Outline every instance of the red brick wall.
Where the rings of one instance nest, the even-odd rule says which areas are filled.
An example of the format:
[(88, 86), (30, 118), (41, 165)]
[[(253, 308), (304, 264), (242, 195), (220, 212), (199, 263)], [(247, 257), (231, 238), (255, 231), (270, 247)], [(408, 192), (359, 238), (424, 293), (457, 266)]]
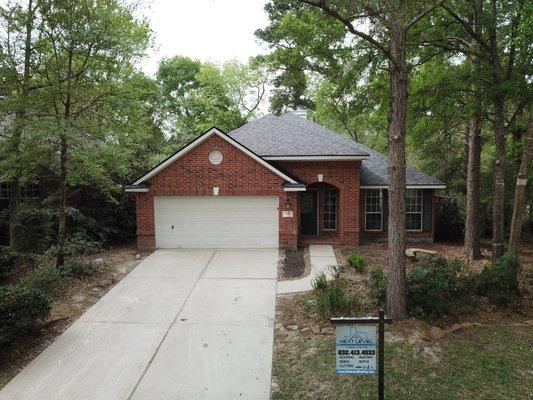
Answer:
[[(323, 174), (323, 183), (331, 185), (338, 189), (338, 222), (337, 234), (338, 240), (333, 241), (338, 243), (355, 245), (359, 244), (360, 221), (359, 210), (359, 199), (360, 171), (361, 161), (336, 161), (322, 162), (314, 161), (312, 162), (280, 162), (279, 164), (303, 181), (307, 185), (315, 184), (320, 185), (318, 181), (318, 174)], [(332, 232), (328, 232), (326, 236), (332, 236)]]
[[(284, 192), (282, 187), (283, 179), (220, 137), (213, 135), (170, 165), (152, 177), (148, 182), (150, 186), (149, 193), (136, 193), (137, 227), (137, 242), (139, 248), (155, 248), (154, 203), (154, 196), (213, 196), (213, 187), (219, 187), (219, 196), (279, 196), (280, 221), (279, 219), (280, 245), (293, 247), (297, 245), (297, 211), (294, 207), (294, 218), (281, 218), (281, 211), (285, 209), (285, 202), (288, 197), (293, 207), (297, 206), (297, 194), (293, 192)], [(212, 165), (208, 159), (209, 153), (215, 149), (221, 150), (224, 160), (218, 165)]]

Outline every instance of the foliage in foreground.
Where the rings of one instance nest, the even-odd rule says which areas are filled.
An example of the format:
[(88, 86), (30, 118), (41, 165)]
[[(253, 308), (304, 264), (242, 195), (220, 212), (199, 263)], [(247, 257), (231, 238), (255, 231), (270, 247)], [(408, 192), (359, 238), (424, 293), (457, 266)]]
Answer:
[(514, 253), (509, 252), (500, 258), (495, 260), (484, 268), (479, 275), (477, 282), (478, 293), (487, 296), (491, 302), (500, 306), (509, 306), (513, 300), (517, 298), (520, 294), (518, 280), (518, 276), (520, 268), (520, 264), (518, 256)]
[(324, 283), (321, 279), (319, 285), (314, 285), (315, 289), (315, 302), (317, 313), (325, 317), (330, 317), (346, 315), (353, 315), (357, 313), (361, 310), (361, 303), (359, 297), (355, 292), (351, 291), (347, 288), (343, 279), (337, 277), (335, 280)]
[(0, 278), (4, 278), (14, 264), (19, 254), (12, 248), (8, 246), (0, 246)]
[[(488, 297), (491, 303), (500, 306), (508, 306), (519, 296), (518, 275), (520, 264), (517, 256), (513, 253), (509, 253), (487, 265), (478, 275), (468, 274), (464, 265), (458, 260), (447, 260), (438, 256), (427, 256), (412, 267), (407, 276), (406, 290), (408, 309), (409, 314), (422, 319), (439, 319), (454, 309), (467, 297), (478, 294)], [(386, 298), (387, 277), (381, 267), (373, 267), (370, 271), (370, 292), (373, 299), (378, 305), (383, 306)]]
[(19, 285), (0, 286), (0, 345), (6, 343), (21, 334), (26, 332), (34, 327), (39, 319), (45, 318), (49, 314), (50, 308), (50, 302), (46, 296), (40, 290)]
[(361, 273), (364, 272), (365, 268), (365, 261), (364, 256), (358, 253), (351, 253), (347, 258), (347, 260), (350, 266), (354, 268), (357, 272)]
[(441, 257), (426, 256), (410, 270), (407, 277), (407, 306), (409, 314), (422, 318), (440, 318), (451, 310), (454, 303), (463, 298), (466, 293), (468, 285), (468, 277), (464, 266), (459, 260), (447, 260)]

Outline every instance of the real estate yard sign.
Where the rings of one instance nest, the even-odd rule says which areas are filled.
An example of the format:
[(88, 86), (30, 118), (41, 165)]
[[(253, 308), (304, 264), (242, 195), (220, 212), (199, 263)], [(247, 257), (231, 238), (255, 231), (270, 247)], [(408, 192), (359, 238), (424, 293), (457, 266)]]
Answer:
[(376, 347), (377, 327), (374, 325), (338, 325), (336, 328), (336, 370), (338, 374), (369, 375), (376, 374)]

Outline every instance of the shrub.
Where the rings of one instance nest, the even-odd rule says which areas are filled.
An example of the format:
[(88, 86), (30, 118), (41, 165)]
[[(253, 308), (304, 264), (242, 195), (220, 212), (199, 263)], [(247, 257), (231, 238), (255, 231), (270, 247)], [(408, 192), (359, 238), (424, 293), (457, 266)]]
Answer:
[(453, 260), (449, 261), (441, 257), (435, 256), (426, 256), (412, 268), (407, 277), (407, 305), (409, 313), (415, 316), (425, 318), (440, 318), (451, 309), (453, 303), (465, 293), (467, 286), (467, 277), (464, 266), (457, 260)]
[(358, 272), (364, 272), (365, 266), (365, 262), (364, 258), (361, 254), (355, 253), (353, 253), (348, 256), (347, 260), (350, 266), (351, 266)]
[(30, 271), (22, 277), (19, 283), (22, 286), (37, 290), (46, 295), (53, 293), (66, 279), (60, 268), (49, 266), (40, 266)]
[(384, 307), (386, 302), (387, 282), (387, 278), (382, 266), (375, 266), (370, 269), (369, 273), (370, 277), (370, 292), (371, 296), (379, 307)]
[[(80, 231), (66, 237), (63, 246), (63, 252), (65, 256), (82, 256), (90, 254), (99, 253), (102, 249), (102, 243), (92, 240), (84, 231)], [(57, 245), (53, 245), (46, 251), (46, 255), (53, 258), (57, 255), (59, 251), (59, 247)]]
[(20, 204), (17, 213), (15, 230), (17, 249), (35, 253), (40, 253), (44, 251), (53, 243), (55, 236), (55, 212), (50, 208), (44, 206), (40, 206), (29, 202)]
[(517, 254), (509, 252), (502, 257), (485, 266), (479, 275), (477, 289), (478, 293), (487, 296), (491, 302), (500, 306), (508, 306), (512, 300), (519, 296), (518, 274), (520, 269), (520, 264)]
[(333, 285), (317, 293), (316, 298), (316, 307), (318, 313), (324, 316), (348, 316), (356, 314), (360, 309), (360, 302), (356, 293), (352, 292), (347, 292), (338, 285)]
[(50, 311), (50, 302), (43, 293), (38, 290), (18, 285), (14, 285), (0, 287), (0, 344), (6, 343), (15, 337), (34, 327), (39, 319), (46, 317)]
[(322, 290), (326, 288), (327, 286), (327, 278), (324, 272), (320, 272), (320, 274), (316, 275), (312, 282), (312, 287), (317, 290)]
[(6, 276), (11, 268), (14, 264), (19, 254), (11, 247), (7, 246), (0, 246), (0, 279)]
[(89, 263), (85, 262), (82, 260), (67, 260), (64, 264), (60, 269), (66, 276), (78, 278), (83, 277), (88, 277), (93, 275), (96, 271), (94, 267)]

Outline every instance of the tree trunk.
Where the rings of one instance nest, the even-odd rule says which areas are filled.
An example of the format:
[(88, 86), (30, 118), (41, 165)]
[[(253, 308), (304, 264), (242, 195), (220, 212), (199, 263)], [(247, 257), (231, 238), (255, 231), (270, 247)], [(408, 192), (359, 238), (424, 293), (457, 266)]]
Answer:
[(493, 259), (501, 257), (505, 251), (504, 246), (504, 205), (505, 183), (505, 163), (506, 143), (504, 119), (504, 104), (505, 98), (503, 93), (497, 93), (493, 99), (494, 119), (493, 124), (493, 128), (495, 136), (496, 151), (494, 163), (494, 182), (493, 191), (492, 214), (492, 255)]
[[(28, 89), (31, 72), (30, 65), (32, 49), (32, 44), (31, 42), (32, 36), (34, 15), (33, 0), (28, 1), (26, 20), (26, 30), (24, 54), (24, 68), (20, 92), (21, 96), (20, 102), (23, 106), (16, 113), (15, 127), (12, 139), (12, 156), (17, 157), (20, 152), (20, 145), (24, 128), (24, 120), (26, 116), (26, 112), (25, 108), (27, 101)], [(16, 246), (16, 234), (15, 230), (16, 224), (16, 218), (18, 209), (20, 189), (20, 169), (15, 167), (15, 175), (10, 183), (9, 216), (9, 240), (10, 246)]]
[(518, 253), (520, 242), (522, 223), (525, 203), (527, 194), (526, 190), (527, 186), (529, 169), (533, 158), (533, 114), (530, 109), (528, 120), (528, 124), (524, 144), (521, 163), (517, 177), (514, 200), (513, 213), (512, 217), (509, 244), (509, 251)]
[(64, 263), (64, 246), (66, 227), (66, 198), (67, 190), (66, 186), (67, 168), (67, 149), (68, 151), (66, 135), (62, 134), (60, 137), (60, 171), (59, 194), (59, 222), (57, 243), (58, 251), (56, 261), (56, 266), (62, 266)]
[(468, 130), (468, 155), (467, 178), (466, 213), (464, 247), (464, 253), (469, 260), (475, 260), (481, 258), (480, 243), (479, 210), (480, 190), (480, 168), (481, 146), (480, 134), (481, 132), (481, 119), (478, 107), (469, 123)]
[(391, 52), (395, 61), (390, 63), (391, 105), (391, 117), (388, 134), (389, 155), (388, 176), (389, 181), (388, 190), (389, 211), (388, 234), (388, 248), (389, 256), (388, 265), (387, 310), (388, 315), (395, 320), (403, 320), (407, 315), (405, 285), (406, 276), (405, 263), (406, 220), (405, 207), (406, 188), (405, 145), (407, 99), (408, 95), (407, 76), (405, 30), (401, 29), (391, 29), (390, 34)]
[[(474, 109), (473, 114), (468, 125), (468, 152), (467, 175), (466, 213), (465, 226), (465, 232), (463, 252), (466, 257), (471, 261), (481, 258), (480, 243), (480, 171), (481, 145), (481, 105), (480, 96), (476, 89), (476, 85), (472, 84)], [(475, 0), (475, 9), (472, 27), (477, 34), (481, 33), (480, 25), (479, 21), (482, 10), (483, 4), (482, 0)], [(470, 70), (472, 77), (477, 76), (479, 59), (474, 56), (470, 56)], [(471, 49), (475, 51), (478, 44), (476, 40), (472, 38), (471, 45)]]

